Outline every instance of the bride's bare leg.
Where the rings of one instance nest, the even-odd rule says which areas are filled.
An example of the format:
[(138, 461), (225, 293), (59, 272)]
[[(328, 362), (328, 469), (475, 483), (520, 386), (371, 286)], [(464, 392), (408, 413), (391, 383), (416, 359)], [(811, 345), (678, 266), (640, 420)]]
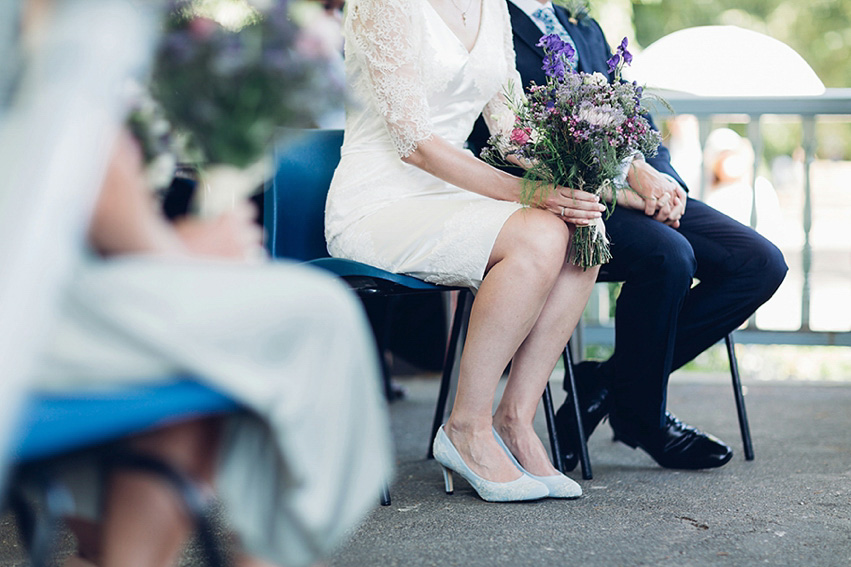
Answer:
[(494, 396), (500, 376), (535, 324), (562, 270), (569, 237), (568, 227), (552, 213), (536, 209), (524, 209), (515, 213), (506, 221), (493, 248), (487, 273), (473, 303), (468, 332), (462, 356), (457, 394), (445, 431), (469, 467), (478, 475), (495, 482), (507, 482), (520, 477), (520, 473), (497, 444), (491, 431)]
[(523, 467), (533, 474), (544, 476), (554, 475), (558, 472), (552, 465), (547, 452), (533, 428), (534, 416), (543, 391), (555, 365), (580, 318), (597, 277), (598, 267), (584, 270), (566, 261), (558, 278), (536, 323), (512, 360), (508, 382), (494, 417), (494, 426)]

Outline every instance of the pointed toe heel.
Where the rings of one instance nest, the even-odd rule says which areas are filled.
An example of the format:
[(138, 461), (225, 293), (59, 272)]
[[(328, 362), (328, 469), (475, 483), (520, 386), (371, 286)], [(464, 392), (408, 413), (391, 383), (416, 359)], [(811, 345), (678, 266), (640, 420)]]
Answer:
[(528, 474), (522, 473), (520, 478), (504, 483), (489, 481), (479, 476), (468, 467), (457, 450), (448, 437), (441, 426), (438, 431), (433, 444), (433, 452), (435, 460), (442, 466), (443, 470), (446, 492), (450, 495), (454, 490), (452, 472), (457, 473), (465, 479), (483, 500), (491, 502), (508, 502), (537, 500), (547, 497), (550, 491), (543, 483), (531, 478)]
[(531, 478), (545, 485), (548, 490), (548, 496), (552, 498), (573, 499), (579, 498), (582, 494), (582, 489), (580, 485), (565, 475), (560, 473), (555, 475), (547, 476), (538, 476), (526, 471), (507, 447), (504, 442), (494, 428), (493, 433), (498, 443), (512, 461), (516, 467)]

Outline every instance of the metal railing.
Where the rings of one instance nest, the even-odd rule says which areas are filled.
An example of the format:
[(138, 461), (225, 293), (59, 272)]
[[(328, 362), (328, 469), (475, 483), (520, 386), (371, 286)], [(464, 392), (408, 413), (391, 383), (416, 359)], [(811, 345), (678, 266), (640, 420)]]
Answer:
[[(737, 342), (746, 343), (851, 346), (851, 331), (813, 331), (810, 326), (811, 278), (813, 251), (810, 235), (813, 223), (813, 191), (811, 171), (817, 149), (816, 125), (820, 117), (828, 116), (839, 117), (851, 122), (851, 88), (837, 89), (833, 88), (818, 96), (736, 97), (705, 97), (670, 91), (658, 92), (670, 105), (677, 115), (693, 115), (697, 117), (701, 147), (704, 147), (714, 120), (726, 117), (736, 117), (728, 122), (745, 122), (749, 138), (758, 157), (754, 166), (756, 170), (763, 147), (763, 136), (760, 119), (766, 115), (793, 115), (800, 118), (802, 126), (801, 146), (804, 152), (804, 187), (802, 220), (803, 240), (801, 251), (803, 279), (801, 298), (801, 326), (795, 330), (766, 330), (757, 328), (753, 319), (735, 335)], [(597, 295), (598, 302), (592, 301), (586, 311), (581, 332), (581, 343), (612, 345), (614, 340), (613, 322), (607, 318), (605, 296)], [(849, 228), (848, 253), (851, 258), (851, 230)], [(659, 113), (659, 121), (671, 116)]]

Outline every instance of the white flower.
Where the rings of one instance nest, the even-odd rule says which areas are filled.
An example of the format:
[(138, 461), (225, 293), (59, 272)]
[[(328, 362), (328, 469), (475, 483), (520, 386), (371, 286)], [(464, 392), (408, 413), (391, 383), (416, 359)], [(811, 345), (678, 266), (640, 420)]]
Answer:
[(598, 72), (595, 72), (591, 74), (586, 74), (583, 79), (584, 83), (594, 85), (594, 84), (602, 86), (607, 84), (608, 80), (606, 76)]
[(147, 166), (145, 172), (148, 183), (151, 188), (158, 189), (166, 187), (170, 184), (175, 172), (177, 163), (175, 156), (169, 153), (163, 153), (155, 157)]
[(618, 126), (624, 122), (625, 116), (622, 111), (607, 104), (598, 107), (589, 102), (583, 102), (576, 114), (578, 120), (587, 122), (588, 124), (605, 128), (614, 126)]
[(610, 110), (603, 107), (596, 107), (590, 104), (586, 103), (582, 105), (577, 113), (577, 118), (581, 121), (587, 122), (588, 124), (596, 126), (607, 127), (613, 124), (614, 119)]

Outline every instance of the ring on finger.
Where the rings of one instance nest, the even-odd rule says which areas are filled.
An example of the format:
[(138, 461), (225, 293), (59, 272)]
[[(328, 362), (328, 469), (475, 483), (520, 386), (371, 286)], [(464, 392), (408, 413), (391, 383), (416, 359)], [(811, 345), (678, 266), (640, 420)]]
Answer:
[(565, 207), (562, 206), (561, 208), (560, 215), (561, 216), (563, 217), (565, 212)]

